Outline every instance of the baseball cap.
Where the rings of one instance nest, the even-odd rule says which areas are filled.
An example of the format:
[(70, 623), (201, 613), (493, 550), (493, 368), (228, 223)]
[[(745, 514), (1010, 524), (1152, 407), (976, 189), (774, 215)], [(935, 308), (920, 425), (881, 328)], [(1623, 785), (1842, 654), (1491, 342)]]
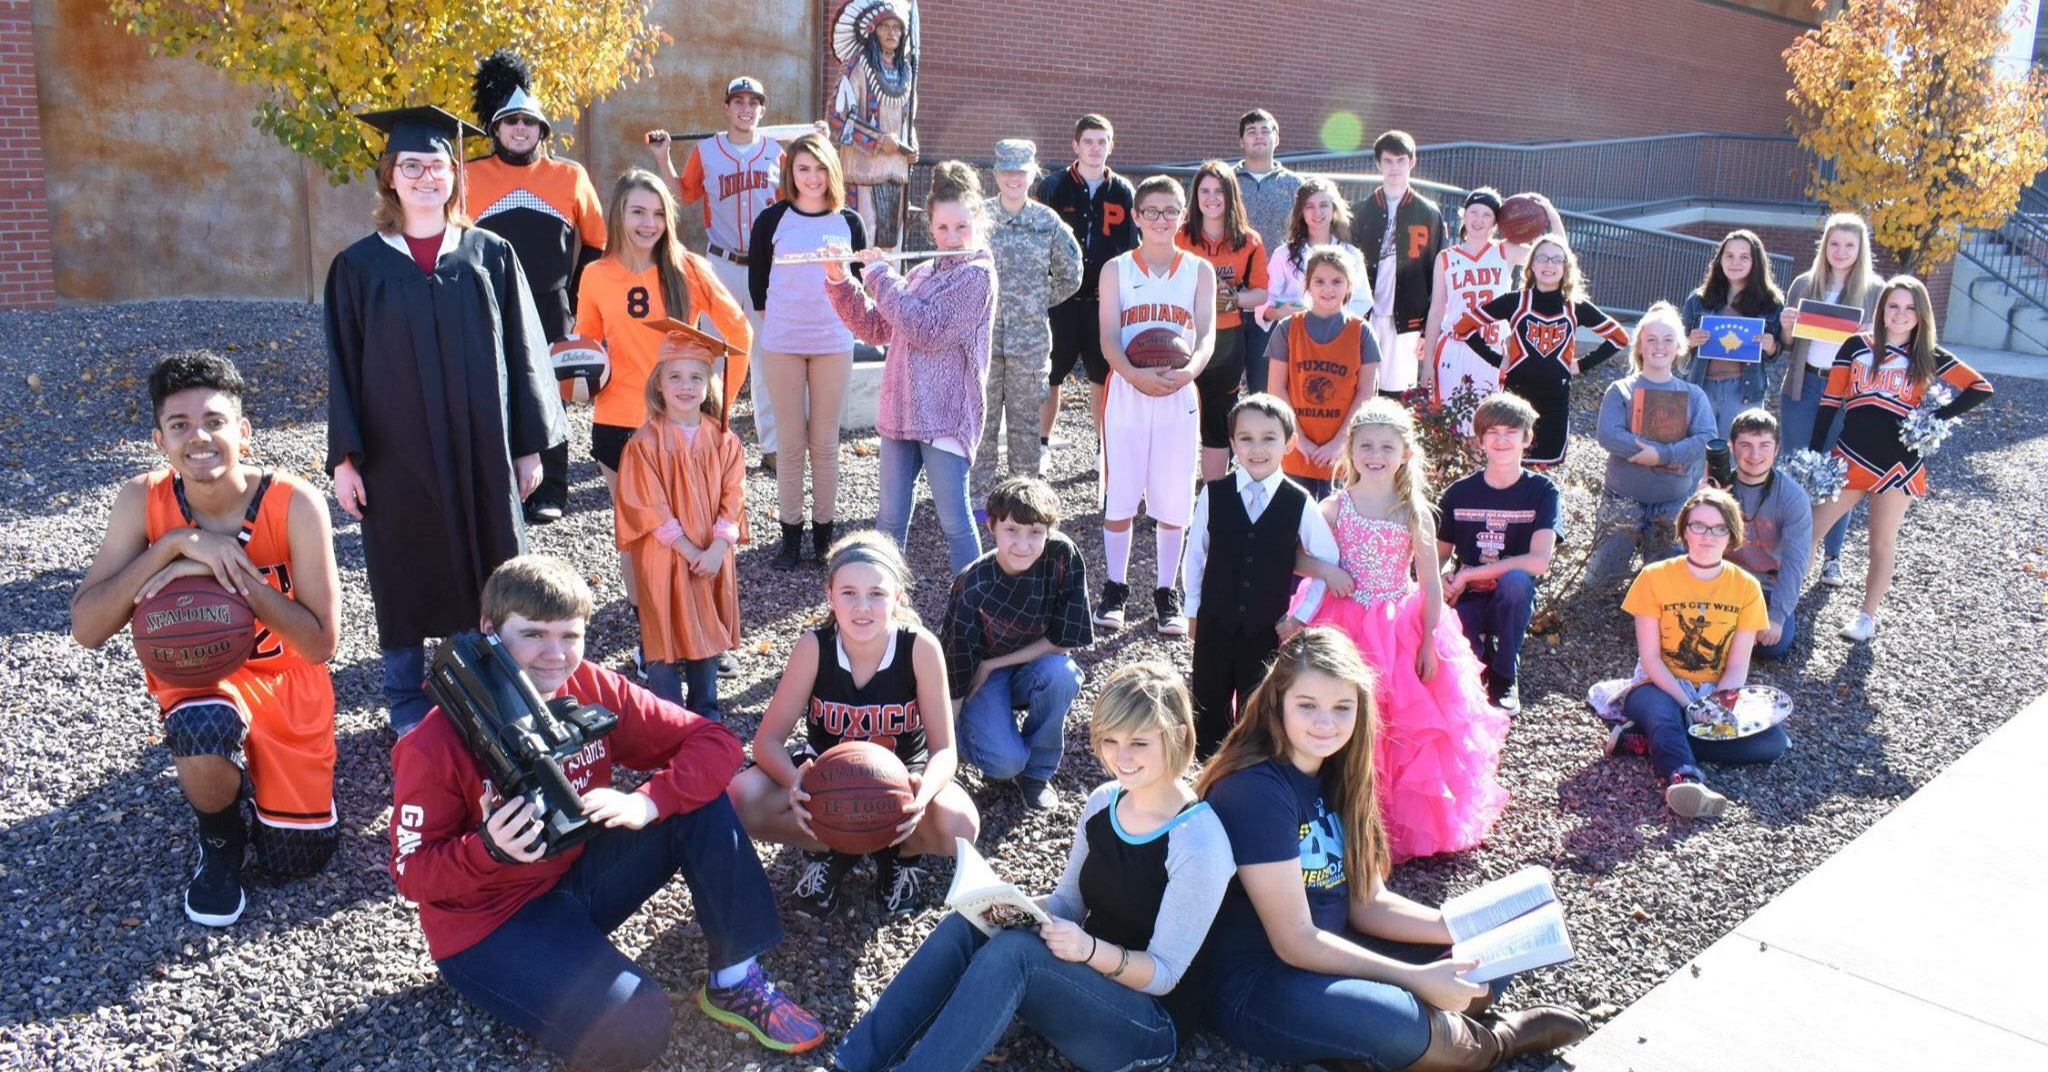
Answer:
[(729, 101), (732, 96), (743, 93), (751, 94), (765, 102), (766, 98), (765, 88), (759, 80), (751, 76), (740, 76), (731, 80), (728, 84), (725, 91), (725, 99)]

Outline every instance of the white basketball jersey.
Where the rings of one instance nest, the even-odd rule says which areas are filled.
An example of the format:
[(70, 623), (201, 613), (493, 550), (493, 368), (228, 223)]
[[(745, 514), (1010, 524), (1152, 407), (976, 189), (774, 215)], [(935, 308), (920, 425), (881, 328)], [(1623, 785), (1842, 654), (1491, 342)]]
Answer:
[(1167, 272), (1154, 275), (1147, 270), (1136, 249), (1120, 255), (1112, 261), (1118, 266), (1120, 325), (1120, 342), (1127, 346), (1139, 333), (1157, 327), (1169, 327), (1178, 331), (1191, 349), (1196, 345), (1194, 308), (1201, 261), (1192, 254), (1176, 249)]
[[(1438, 272), (1449, 288), (1440, 329), (1448, 331), (1467, 313), (1512, 289), (1513, 269), (1505, 255), (1503, 242), (1487, 242), (1477, 256), (1469, 255), (1456, 246), (1447, 247), (1438, 256)], [(1486, 344), (1497, 349), (1505, 343), (1507, 326), (1503, 321), (1487, 325), (1483, 335)]]

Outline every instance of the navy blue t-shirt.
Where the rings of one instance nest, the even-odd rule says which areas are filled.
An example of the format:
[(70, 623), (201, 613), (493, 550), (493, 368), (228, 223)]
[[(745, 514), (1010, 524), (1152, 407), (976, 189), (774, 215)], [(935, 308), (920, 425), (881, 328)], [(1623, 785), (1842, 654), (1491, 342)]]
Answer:
[(1438, 540), (1453, 544), (1459, 568), (1477, 566), (1529, 553), (1534, 533), (1545, 528), (1557, 530), (1561, 538), (1559, 492), (1547, 476), (1524, 470), (1518, 481), (1507, 489), (1495, 489), (1486, 483), (1483, 469), (1458, 480), (1447, 488), (1439, 501)]
[[(1204, 796), (1227, 832), (1236, 866), (1298, 859), (1312, 920), (1319, 929), (1342, 934), (1348, 926), (1349, 894), (1345, 871), (1345, 834), (1339, 814), (1326, 809), (1320, 778), (1305, 774), (1280, 758), (1223, 777)], [(1278, 957), (1241, 882), (1233, 876), (1204, 949), (1204, 960), (1225, 973)]]

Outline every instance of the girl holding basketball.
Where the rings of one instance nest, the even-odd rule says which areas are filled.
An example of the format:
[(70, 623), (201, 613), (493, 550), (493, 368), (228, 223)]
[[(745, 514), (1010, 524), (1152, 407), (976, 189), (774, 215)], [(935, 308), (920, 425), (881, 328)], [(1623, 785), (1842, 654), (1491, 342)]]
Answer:
[[(917, 910), (928, 875), (916, 862), (924, 853), (952, 854), (956, 837), (974, 841), (980, 825), (976, 806), (954, 779), (957, 763), (951, 703), (941, 647), (907, 602), (908, 568), (896, 543), (871, 530), (840, 538), (828, 554), (827, 593), (832, 619), (800, 636), (753, 741), (754, 766), (736, 775), (728, 791), (750, 836), (802, 848), (806, 861), (794, 890), (800, 912), (819, 919), (837, 910), (839, 887), (860, 857), (829, 850), (812, 829), (801, 779), (815, 758), (842, 741), (870, 741), (892, 750), (910, 772), (911, 800), (892, 846), (874, 853), (877, 895), (890, 915)], [(792, 751), (786, 740), (800, 718), (806, 723), (806, 741)]]
[(984, 1057), (1019, 1015), (1075, 1066), (1092, 1070), (1160, 1067), (1174, 1060), (1178, 1040), (1193, 1036), (1201, 988), (1182, 984), (1234, 871), (1227, 837), (1215, 815), (1182, 778), (1196, 746), (1192, 705), (1180, 673), (1164, 663), (1129, 664), (1110, 677), (1094, 707), (1089, 736), (1097, 758), (1114, 778), (1091, 793), (1074, 831), (1068, 862), (1052, 893), (1037, 901), (1052, 919), (1037, 930), (1005, 929), (990, 938), (959, 913), (948, 914), (846, 1037), (834, 1056), (834, 1067), (848, 1072), (908, 1069), (959, 1072), (980, 1068)]
[[(1513, 288), (1516, 268), (1525, 261), (1529, 247), (1498, 236), (1494, 225), (1503, 202), (1497, 190), (1482, 186), (1466, 196), (1461, 216), (1461, 242), (1440, 252), (1436, 260), (1432, 304), (1424, 326), (1422, 388), (1439, 407), (1463, 390), (1470, 391), (1472, 406), (1499, 389), (1499, 372), (1450, 331), (1463, 315)], [(1529, 194), (1546, 212), (1550, 221), (1545, 233), (1565, 234), (1564, 225), (1554, 205), (1541, 194)], [(1486, 342), (1498, 350), (1505, 342), (1505, 328), (1496, 323), (1485, 330)], [(1462, 427), (1469, 432), (1469, 417)]]
[(1195, 383), (1200, 407), (1201, 472), (1204, 483), (1223, 477), (1230, 464), (1228, 415), (1237, 398), (1244, 374), (1245, 336), (1245, 309), (1256, 309), (1267, 301), (1267, 255), (1259, 235), (1249, 225), (1237, 180), (1229, 165), (1213, 159), (1200, 166), (1194, 181), (1195, 210), (1174, 237), (1175, 245), (1208, 261), (1215, 271), (1217, 305), (1213, 354)]
[[(1187, 625), (1177, 580), (1185, 527), (1192, 516), (1201, 416), (1195, 381), (1207, 366), (1216, 343), (1216, 273), (1207, 261), (1176, 248), (1175, 231), (1187, 208), (1181, 184), (1167, 176), (1151, 176), (1138, 185), (1133, 203), (1141, 238), (1139, 247), (1106, 263), (1102, 269), (1098, 326), (1103, 353), (1112, 370), (1105, 407), (1103, 469), (1106, 580), (1093, 623), (1110, 631), (1123, 627), (1132, 524), (1141, 502), (1156, 523), (1157, 577), (1154, 600), (1159, 632), (1171, 636), (1186, 635)], [(1161, 330), (1177, 338), (1189, 356), (1183, 366), (1144, 367), (1134, 364), (1125, 347), (1146, 334)]]
[[(1501, 387), (1529, 401), (1539, 413), (1534, 439), (1524, 462), (1531, 467), (1544, 467), (1563, 462), (1568, 442), (1570, 387), (1572, 378), (1601, 364), (1630, 343), (1626, 329), (1590, 301), (1576, 258), (1562, 234), (1547, 234), (1532, 243), (1521, 274), (1524, 287), (1496, 297), (1462, 314), (1450, 330), (1451, 337), (1464, 341), (1484, 362), (1501, 370)], [(1574, 335), (1581, 328), (1592, 330), (1603, 340), (1591, 351), (1580, 356)], [(1483, 337), (1495, 323), (1504, 326), (1505, 352), (1496, 349)]]

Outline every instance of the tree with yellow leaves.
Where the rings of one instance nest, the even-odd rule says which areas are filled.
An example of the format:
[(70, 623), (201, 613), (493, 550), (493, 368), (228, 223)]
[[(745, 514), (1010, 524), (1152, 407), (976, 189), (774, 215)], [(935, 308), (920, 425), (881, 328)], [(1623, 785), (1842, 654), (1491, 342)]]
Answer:
[(557, 128), (568, 126), (583, 107), (624, 82), (650, 73), (653, 53), (671, 38), (646, 20), (650, 0), (121, 0), (109, 0), (112, 14), (129, 33), (148, 38), (152, 54), (186, 55), (266, 92), (252, 123), (322, 167), (335, 185), (343, 185), (373, 162), (364, 127), (351, 116), (356, 112), (426, 103), (464, 113), (477, 58), (501, 46), (539, 59), (535, 89), (556, 111)]
[(1784, 54), (1794, 87), (1786, 94), (1795, 111), (1794, 125), (1803, 146), (1826, 163), (1809, 182), (1808, 193), (1830, 206), (1861, 211), (1871, 223), (1874, 242), (1891, 252), (1904, 272), (1919, 273), (1948, 260), (1970, 228), (1998, 226), (2013, 209), (2022, 187), (2042, 169), (2048, 146), (2048, 79), (2036, 71), (2006, 71), (1999, 63), (2014, 27), (2006, 18), (2007, 0), (1849, 0), (1838, 14), (1802, 35)]

